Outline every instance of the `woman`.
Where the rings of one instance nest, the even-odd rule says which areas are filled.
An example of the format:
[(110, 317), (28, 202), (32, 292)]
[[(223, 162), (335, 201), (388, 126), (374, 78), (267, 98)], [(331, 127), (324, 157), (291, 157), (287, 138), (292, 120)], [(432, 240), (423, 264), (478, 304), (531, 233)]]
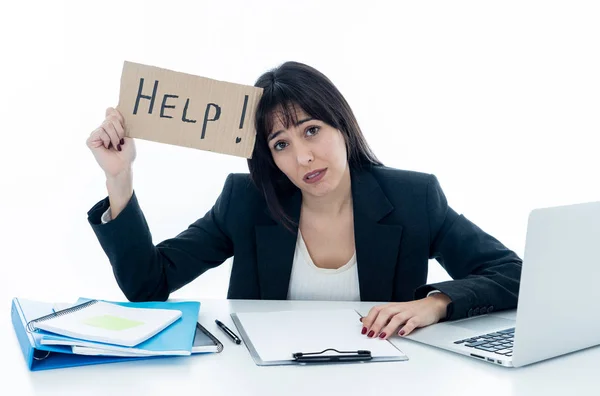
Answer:
[[(111, 263), (119, 287), (130, 301), (165, 300), (174, 291), (235, 254), (227, 298), (242, 299), (301, 299), (377, 301), (390, 302), (374, 307), (363, 320), (362, 333), (369, 337), (387, 338), (394, 334), (409, 335), (414, 329), (445, 320), (452, 320), (516, 306), (522, 262), (516, 254), (449, 207), (435, 176), (384, 167), (370, 150), (347, 102), (327, 77), (311, 67), (295, 62), (288, 62), (261, 76), (255, 85), (265, 89), (256, 109), (257, 137), (252, 159), (248, 160), (250, 174), (230, 174), (213, 208), (179, 235), (155, 246), (133, 189), (131, 168), (135, 157), (134, 141), (125, 137), (123, 117), (114, 109), (108, 108), (104, 122), (88, 137), (87, 144), (105, 173), (108, 196), (88, 212), (88, 219)], [(454, 280), (425, 286), (429, 258), (437, 258)]]

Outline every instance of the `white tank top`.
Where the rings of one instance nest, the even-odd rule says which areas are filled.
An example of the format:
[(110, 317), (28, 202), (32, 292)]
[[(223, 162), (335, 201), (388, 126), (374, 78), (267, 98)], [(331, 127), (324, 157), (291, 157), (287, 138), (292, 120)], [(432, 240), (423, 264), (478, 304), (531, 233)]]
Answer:
[(360, 301), (360, 295), (356, 256), (356, 251), (347, 264), (337, 269), (325, 269), (315, 266), (311, 258), (299, 229), (298, 234), (287, 298), (290, 300), (317, 300)]

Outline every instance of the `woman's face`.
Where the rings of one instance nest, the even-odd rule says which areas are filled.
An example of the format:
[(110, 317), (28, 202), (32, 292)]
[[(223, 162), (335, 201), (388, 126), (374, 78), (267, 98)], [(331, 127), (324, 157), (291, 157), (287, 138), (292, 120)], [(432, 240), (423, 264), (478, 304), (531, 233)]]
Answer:
[(286, 129), (283, 123), (281, 113), (275, 113), (275, 117), (272, 130), (267, 137), (267, 142), (276, 165), (288, 178), (295, 185), (305, 193), (319, 197), (324, 196), (338, 187), (348, 167), (346, 145), (342, 133), (338, 130), (319, 120), (313, 119), (301, 109), (296, 107), (290, 110), (295, 111), (297, 123)]

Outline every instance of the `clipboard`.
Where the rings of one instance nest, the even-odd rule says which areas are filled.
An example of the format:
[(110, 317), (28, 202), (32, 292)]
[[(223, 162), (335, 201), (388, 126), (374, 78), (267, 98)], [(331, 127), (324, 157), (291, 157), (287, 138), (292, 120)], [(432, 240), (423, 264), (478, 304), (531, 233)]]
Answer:
[[(360, 314), (354, 310), (345, 310), (291, 311), (239, 313), (232, 313), (231, 317), (247, 348), (255, 364), (259, 366), (335, 364), (349, 364), (379, 362), (406, 361), (410, 358), (388, 340), (370, 339), (360, 333), (362, 326), (359, 321)], [(345, 342), (336, 342), (333, 337), (314, 342), (315, 335), (304, 333), (307, 342), (297, 342), (303, 338), (302, 328), (297, 325), (307, 320), (313, 320), (327, 330), (326, 334), (335, 334), (338, 338), (346, 338)], [(275, 355), (264, 346), (267, 341), (282, 348), (281, 353)], [(280, 337), (273, 339), (274, 331), (285, 332), (290, 341), (289, 344)], [(362, 348), (336, 348), (337, 345), (359, 345)], [(327, 347), (321, 347), (324, 343), (332, 343)], [(266, 334), (264, 338), (258, 339), (262, 334)], [(362, 347), (371, 344), (371, 348)], [(297, 327), (299, 331), (292, 331)], [(381, 355), (384, 351), (388, 355)]]

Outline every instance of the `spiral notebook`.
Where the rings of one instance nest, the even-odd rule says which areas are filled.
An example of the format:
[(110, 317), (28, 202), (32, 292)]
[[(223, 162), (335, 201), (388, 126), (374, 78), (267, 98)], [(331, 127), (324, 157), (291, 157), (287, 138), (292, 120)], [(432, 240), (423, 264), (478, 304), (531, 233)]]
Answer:
[[(183, 312), (182, 317), (154, 336), (133, 347), (97, 342), (45, 332), (39, 344), (46, 346), (67, 346), (72, 348), (73, 353), (90, 355), (93, 353), (108, 356), (154, 356), (177, 355), (183, 356), (192, 354), (192, 345), (199, 309), (200, 303), (192, 301), (184, 302), (119, 302), (111, 303), (119, 306), (138, 309), (161, 310), (171, 310)], [(89, 299), (80, 298), (71, 310), (88, 302)]]
[(82, 304), (50, 314), (29, 322), (27, 327), (29, 331), (35, 331), (39, 329), (59, 335), (93, 342), (97, 342), (128, 347), (132, 347), (147, 340), (163, 330), (182, 316), (181, 310), (148, 308), (129, 307), (96, 300), (91, 300)]

